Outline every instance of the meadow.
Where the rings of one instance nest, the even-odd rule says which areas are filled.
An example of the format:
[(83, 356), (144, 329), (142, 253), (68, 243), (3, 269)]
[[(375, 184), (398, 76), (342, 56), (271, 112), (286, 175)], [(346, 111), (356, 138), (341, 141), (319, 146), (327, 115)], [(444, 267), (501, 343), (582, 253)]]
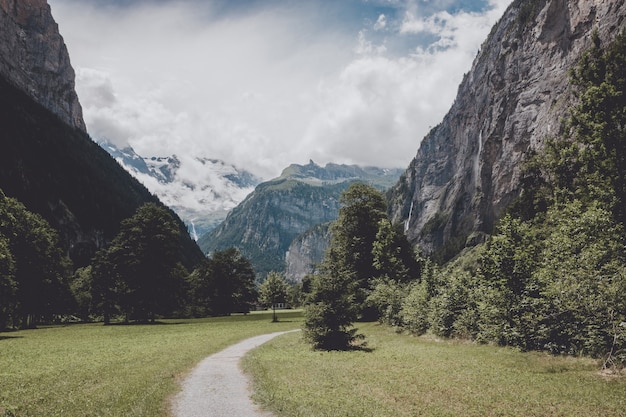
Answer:
[[(358, 323), (359, 330), (367, 336), (367, 349), (349, 352), (322, 352), (312, 350), (299, 333), (284, 335), (256, 349), (244, 359), (244, 368), (254, 376), (256, 390), (255, 399), (280, 417), (306, 417), (460, 416), (626, 416), (626, 377), (601, 374), (597, 360), (553, 356), (543, 353), (523, 353), (516, 350), (454, 341), (443, 341), (397, 334), (390, 328), (373, 323)], [(278, 311), (280, 323), (271, 323), (271, 312), (217, 318), (186, 320), (166, 320), (154, 325), (117, 325), (87, 324), (46, 327), (34, 330), (0, 333), (0, 417), (50, 416), (128, 416), (165, 417), (169, 415), (169, 402), (186, 373), (204, 357), (250, 336), (302, 327), (302, 317), (299, 311)]]
[(215, 318), (187, 320), (164, 320), (154, 325), (119, 325), (85, 324), (43, 327), (38, 329), (0, 333), (0, 417), (54, 416), (73, 417), (131, 417), (155, 417), (168, 415), (168, 401), (177, 390), (181, 378), (203, 358), (243, 339), (261, 334), (301, 327), (301, 312), (281, 311), (279, 315), (280, 323), (271, 323), (271, 312)]
[(517, 350), (457, 341), (444, 341), (398, 334), (388, 327), (370, 323), (358, 323), (359, 331), (366, 335), (368, 349), (349, 352), (329, 352), (313, 351), (303, 340), (300, 334), (284, 335), (265, 344), (244, 358), (244, 369), (253, 374), (256, 388), (255, 400), (281, 417), (482, 416), (626, 416), (626, 377), (603, 374), (597, 361), (591, 359), (556, 356), (538, 352), (524, 353)]

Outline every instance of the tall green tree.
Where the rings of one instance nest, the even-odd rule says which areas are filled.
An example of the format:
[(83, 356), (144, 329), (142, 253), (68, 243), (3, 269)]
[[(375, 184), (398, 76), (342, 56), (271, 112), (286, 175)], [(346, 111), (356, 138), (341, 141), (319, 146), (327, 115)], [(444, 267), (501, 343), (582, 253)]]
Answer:
[(259, 302), (265, 307), (273, 308), (273, 322), (277, 322), (276, 307), (278, 303), (285, 303), (288, 295), (288, 286), (283, 276), (275, 271), (271, 271), (268, 275), (266, 279), (259, 288)]
[(349, 350), (356, 341), (362, 338), (352, 324), (358, 319), (358, 310), (356, 300), (357, 281), (354, 276), (354, 271), (345, 268), (344, 264), (340, 260), (341, 256), (337, 254), (337, 250), (332, 244), (320, 268), (320, 273), (314, 277), (311, 283), (311, 291), (308, 296), (305, 308), (304, 338), (310, 342), (315, 349), (330, 350)]
[(12, 198), (7, 198), (0, 190), (0, 233), (8, 242), (9, 250), (15, 263), (15, 287), (15, 307), (12, 316), (14, 322), (22, 327), (34, 327), (41, 319), (50, 320), (54, 314), (67, 313), (70, 298), (67, 280), (70, 268), (70, 262), (60, 249), (58, 235), (54, 229), (40, 216), (27, 210), (24, 205)]
[(99, 300), (105, 315), (111, 314), (113, 304), (118, 307), (127, 320), (154, 321), (157, 315), (169, 315), (178, 307), (182, 296), (185, 272), (181, 262), (182, 256), (179, 237), (179, 230), (169, 211), (151, 202), (140, 207), (132, 217), (123, 221), (118, 235), (114, 238), (106, 252), (98, 257), (92, 273), (95, 281), (93, 285), (94, 298)]
[(190, 282), (192, 302), (196, 315), (212, 315), (216, 316), (229, 315), (235, 312), (249, 312), (257, 297), (255, 286), (255, 274), (250, 262), (236, 248), (231, 248), (214, 253), (212, 257), (199, 265), (190, 277)]
[(376, 311), (367, 305), (365, 301), (373, 287), (373, 279), (384, 274), (376, 266), (374, 251), (375, 244), (380, 227), (380, 222), (387, 219), (387, 205), (383, 194), (371, 186), (358, 182), (350, 185), (342, 195), (340, 199), (341, 206), (337, 220), (331, 225), (331, 245), (334, 255), (326, 260), (337, 265), (326, 269), (333, 270), (340, 270), (354, 281), (350, 286), (354, 292), (354, 299), (360, 318), (368, 320), (376, 319)]
[(359, 337), (352, 325), (357, 318), (376, 319), (376, 310), (365, 301), (375, 285), (373, 280), (382, 274), (375, 266), (374, 255), (374, 246), (381, 221), (386, 219), (386, 202), (382, 194), (372, 187), (362, 183), (352, 183), (340, 198), (341, 205), (338, 218), (331, 226), (331, 242), (327, 253), (314, 280), (305, 311), (305, 336), (316, 348), (334, 350), (348, 349)]

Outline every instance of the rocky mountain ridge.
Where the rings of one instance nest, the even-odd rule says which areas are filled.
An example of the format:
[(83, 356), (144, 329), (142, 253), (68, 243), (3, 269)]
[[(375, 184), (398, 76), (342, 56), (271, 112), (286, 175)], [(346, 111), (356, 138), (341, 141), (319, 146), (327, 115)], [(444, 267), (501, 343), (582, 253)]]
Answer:
[(495, 223), (509, 204), (519, 196), (522, 163), (530, 150), (541, 151), (546, 138), (559, 135), (569, 108), (574, 99), (569, 80), (569, 70), (591, 45), (591, 35), (595, 30), (603, 41), (609, 41), (625, 26), (626, 8), (623, 0), (517, 0), (512, 3), (483, 44), (470, 71), (464, 78), (458, 90), (457, 98), (443, 121), (424, 138), (416, 156), (389, 194), (391, 217), (396, 222), (403, 222), (410, 241), (442, 260), (448, 259), (464, 247), (481, 241), (484, 235), (492, 231)]
[[(382, 190), (396, 182), (402, 170), (396, 169), (363, 168), (356, 166), (328, 164), (323, 168), (311, 161), (306, 165), (294, 164), (285, 169), (278, 178), (259, 184), (247, 198), (230, 212), (225, 220), (216, 229), (201, 237), (197, 242), (204, 253), (209, 253), (235, 246), (250, 260), (259, 276), (263, 276), (271, 271), (284, 272), (287, 252), (303, 255), (299, 258), (299, 264), (305, 269), (319, 260), (308, 257), (315, 257), (319, 250), (309, 252), (290, 246), (296, 238), (311, 228), (335, 220), (338, 214), (340, 194), (354, 181), (366, 182)], [(296, 268), (294, 263), (293, 277), (301, 275), (302, 268)], [(319, 246), (319, 241), (314, 245)]]
[(54, 113), (70, 126), (86, 131), (81, 108), (75, 89), (75, 75), (66, 46), (46, 0), (0, 0), (0, 62), (0, 75), (12, 84), (29, 95), (36, 101)]

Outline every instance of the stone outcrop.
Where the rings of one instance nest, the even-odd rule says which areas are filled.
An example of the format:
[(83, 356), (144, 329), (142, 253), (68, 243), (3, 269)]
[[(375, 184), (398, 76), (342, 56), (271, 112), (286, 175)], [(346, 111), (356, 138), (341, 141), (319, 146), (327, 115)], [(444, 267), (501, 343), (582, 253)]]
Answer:
[(626, 6), (623, 0), (515, 0), (492, 30), (459, 87), (457, 98), (443, 121), (424, 138), (415, 158), (389, 194), (391, 215), (394, 221), (403, 222), (409, 240), (418, 245), (428, 254), (452, 255), (464, 247), (480, 241), (485, 233), (490, 233), (504, 209), (520, 195), (520, 165), (530, 150), (540, 151), (547, 137), (558, 135), (573, 100), (568, 72), (591, 45), (592, 32), (597, 31), (603, 41), (609, 41), (625, 27)]
[(58, 26), (52, 16), (50, 7), (45, 0), (0, 0), (0, 75), (58, 116), (66, 123), (81, 130), (86, 131), (81, 108), (75, 89), (75, 75), (64, 40), (59, 33)]
[(322, 261), (329, 246), (331, 238), (330, 229), (330, 223), (323, 223), (315, 226), (303, 233), (292, 241), (286, 254), (285, 259), (285, 277), (287, 281), (296, 283), (301, 282), (305, 276), (316, 272), (318, 266)]

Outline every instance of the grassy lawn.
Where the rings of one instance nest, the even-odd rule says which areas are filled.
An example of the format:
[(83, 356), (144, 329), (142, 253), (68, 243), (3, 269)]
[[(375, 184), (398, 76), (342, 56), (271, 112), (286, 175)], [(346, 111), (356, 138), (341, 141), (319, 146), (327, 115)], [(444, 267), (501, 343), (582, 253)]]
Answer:
[(168, 398), (176, 392), (180, 378), (204, 357), (248, 337), (261, 334), (301, 327), (301, 312), (280, 311), (280, 323), (271, 323), (271, 312), (256, 313), (246, 316), (237, 315), (229, 317), (192, 320), (167, 320), (155, 325), (105, 326), (99, 324), (59, 326), (23, 331), (0, 333), (0, 416), (61, 416), (65, 417), (82, 416), (158, 417), (168, 415)]
[(465, 343), (441, 342), (395, 334), (391, 329), (374, 324), (359, 324), (359, 330), (366, 335), (370, 352), (316, 352), (303, 342), (301, 334), (292, 334), (273, 340), (257, 349), (245, 358), (245, 369), (253, 373), (257, 389), (256, 400), (282, 417), (438, 416), (626, 416), (626, 378), (602, 376), (596, 361), (552, 356), (540, 353), (524, 353), (511, 349)]

